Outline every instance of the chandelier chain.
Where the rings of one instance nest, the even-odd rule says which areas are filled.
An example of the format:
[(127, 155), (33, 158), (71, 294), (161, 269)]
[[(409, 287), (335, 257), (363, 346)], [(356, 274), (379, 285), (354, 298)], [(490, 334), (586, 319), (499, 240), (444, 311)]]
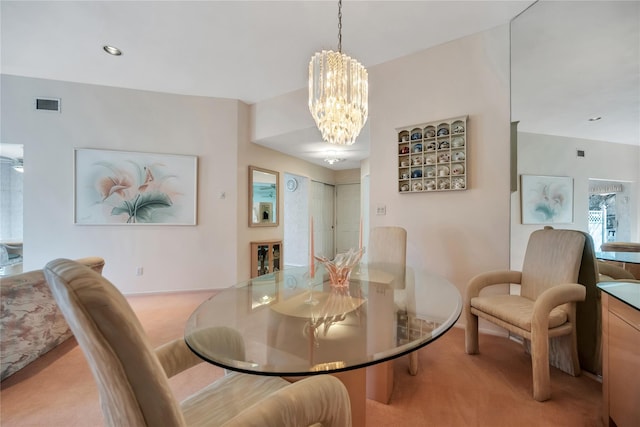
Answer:
[(341, 12), (342, 4), (342, 0), (339, 0), (338, 3), (338, 52), (342, 54), (342, 10)]

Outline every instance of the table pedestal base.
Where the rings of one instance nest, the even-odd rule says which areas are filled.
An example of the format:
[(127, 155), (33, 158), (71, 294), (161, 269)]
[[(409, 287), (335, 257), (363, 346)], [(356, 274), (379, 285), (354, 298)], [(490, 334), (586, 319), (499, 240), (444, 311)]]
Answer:
[[(366, 423), (366, 399), (375, 400), (388, 405), (393, 387), (393, 362), (389, 361), (364, 368), (329, 374), (340, 380), (346, 386), (350, 400), (353, 427), (364, 427)], [(305, 377), (284, 377), (292, 383)]]
[(393, 388), (394, 374), (393, 362), (389, 361), (366, 367), (366, 395), (368, 399), (374, 400), (384, 404), (389, 404), (390, 399)]
[(350, 400), (352, 417), (352, 427), (364, 427), (366, 423), (366, 399), (367, 395), (366, 391), (367, 387), (367, 378), (365, 369), (356, 369), (337, 373), (331, 375), (341, 380), (346, 387), (347, 388)]

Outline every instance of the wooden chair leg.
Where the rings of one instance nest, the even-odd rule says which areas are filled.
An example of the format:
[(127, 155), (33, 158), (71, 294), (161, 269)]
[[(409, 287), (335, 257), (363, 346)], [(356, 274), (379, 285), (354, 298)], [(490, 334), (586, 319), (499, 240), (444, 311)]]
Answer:
[(417, 350), (408, 355), (409, 359), (409, 371), (410, 375), (414, 376), (417, 375), (419, 367), (418, 354)]

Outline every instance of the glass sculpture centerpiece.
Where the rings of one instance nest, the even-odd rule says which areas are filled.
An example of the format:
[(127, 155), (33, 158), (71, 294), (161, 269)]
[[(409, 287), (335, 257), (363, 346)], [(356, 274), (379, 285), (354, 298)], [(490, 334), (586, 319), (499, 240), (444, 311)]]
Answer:
[(331, 288), (348, 288), (350, 276), (354, 266), (358, 264), (365, 250), (363, 246), (358, 249), (350, 249), (349, 252), (337, 254), (333, 260), (330, 260), (324, 257), (319, 256), (315, 256), (315, 259), (322, 263), (329, 274), (330, 284)]

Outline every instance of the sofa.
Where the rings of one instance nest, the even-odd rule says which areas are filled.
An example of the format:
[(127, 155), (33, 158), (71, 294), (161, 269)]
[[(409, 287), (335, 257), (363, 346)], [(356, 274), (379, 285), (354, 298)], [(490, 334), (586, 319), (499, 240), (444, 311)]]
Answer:
[[(73, 335), (57, 305), (54, 300), (42, 270), (35, 270), (0, 278), (0, 328), (2, 332), (0, 338), (0, 381), (5, 379), (57, 346)], [(99, 257), (89, 257), (76, 260), (101, 274), (104, 266), (104, 260)]]

